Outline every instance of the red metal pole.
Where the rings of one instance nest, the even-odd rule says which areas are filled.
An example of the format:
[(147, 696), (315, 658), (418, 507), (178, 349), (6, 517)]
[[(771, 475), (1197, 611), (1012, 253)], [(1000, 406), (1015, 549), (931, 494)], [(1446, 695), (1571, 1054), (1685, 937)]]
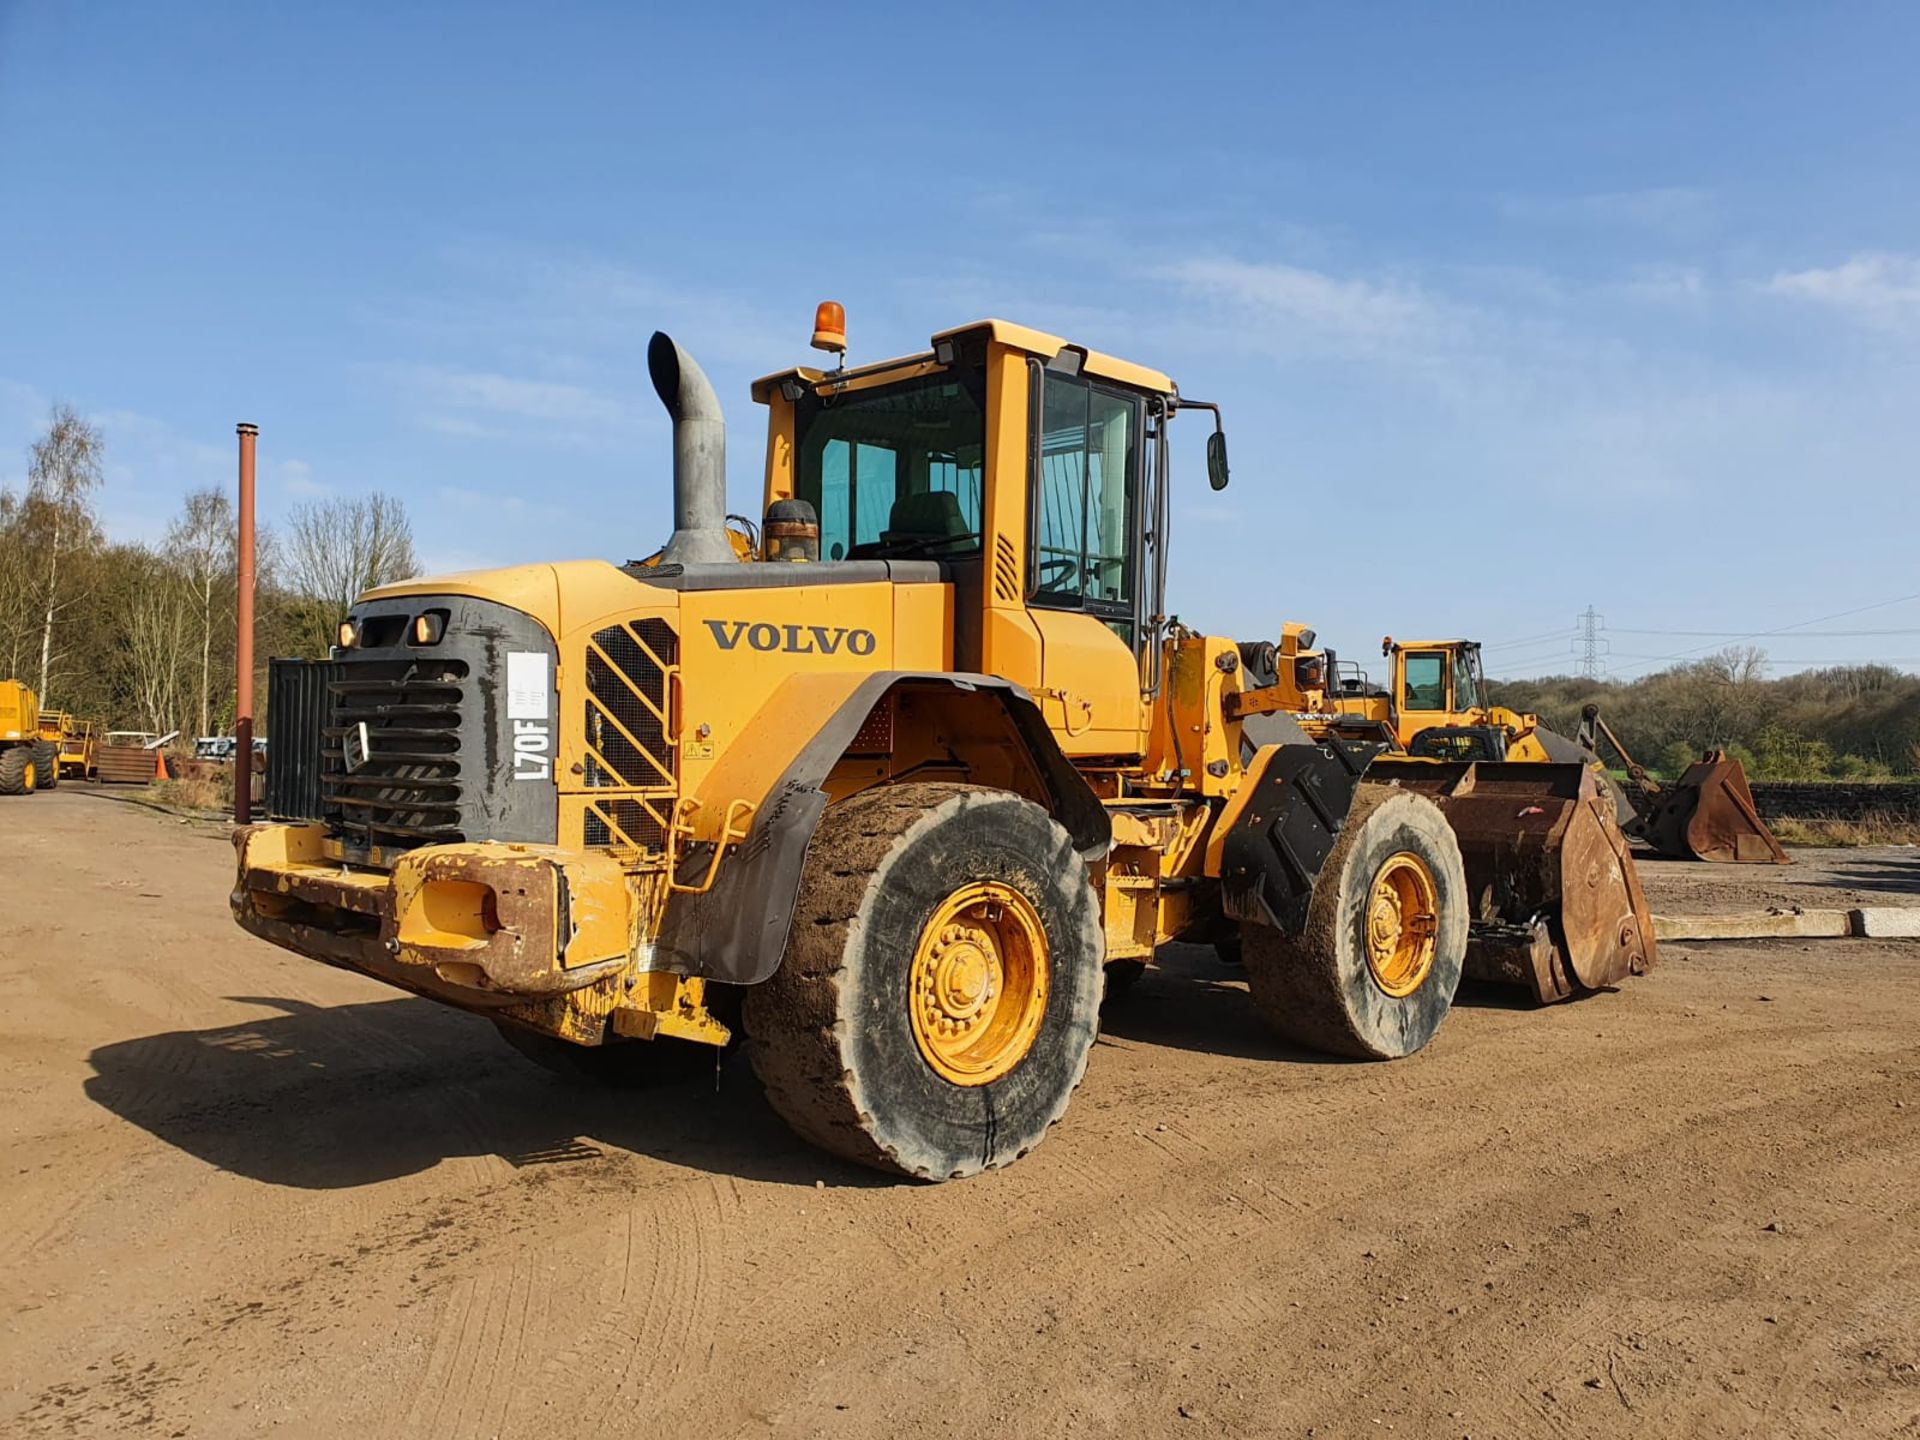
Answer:
[(239, 443), (238, 555), (236, 684), (237, 688), (234, 817), (237, 824), (251, 823), (253, 764), (254, 609), (255, 592), (255, 451), (258, 426), (243, 422), (236, 426)]

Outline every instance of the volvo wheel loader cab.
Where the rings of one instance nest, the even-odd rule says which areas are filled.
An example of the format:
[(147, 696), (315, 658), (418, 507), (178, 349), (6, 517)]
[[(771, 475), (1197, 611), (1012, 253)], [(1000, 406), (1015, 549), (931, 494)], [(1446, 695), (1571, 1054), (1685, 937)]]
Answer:
[(1363, 716), (1382, 725), (1398, 748), (1409, 754), (1434, 759), (1578, 763), (1584, 758), (1573, 743), (1541, 728), (1536, 717), (1493, 705), (1488, 697), (1479, 642), (1459, 639), (1406, 642), (1385, 638), (1380, 649), (1388, 669), (1385, 689), (1354, 694), (1335, 693), (1332, 707), (1342, 714)]
[[(1344, 1053), (1388, 1058), (1420, 1049), (1445, 1013), (1479, 930), (1497, 922), (1553, 924), (1560, 898), (1537, 885), (1505, 909), (1498, 877), (1469, 869), (1472, 766), (1442, 794), (1368, 772), (1380, 746), (1251, 742), (1244, 716), (1279, 710), (1266, 674), (1237, 644), (1169, 621), (1170, 425), (1192, 402), (1162, 373), (999, 320), (937, 333), (926, 352), (874, 365), (779, 371), (751, 387), (767, 416), (762, 527), (750, 546), (727, 528), (720, 402), (686, 350), (656, 334), (648, 369), (674, 424), (674, 533), (646, 563), (567, 562), (414, 581), (372, 591), (353, 606), (327, 671), (317, 813), (240, 831), (233, 908), (242, 926), (285, 947), (490, 1016), (542, 1064), (589, 1052), (631, 1080), (678, 1068), (686, 1046), (722, 1047), (744, 1030), (753, 1067), (793, 1129), (846, 1158), (927, 1180), (969, 1175), (1025, 1155), (1061, 1115), (1087, 1063), (1108, 968), (1144, 965), (1165, 940), (1259, 930), (1254, 998), (1287, 1034)], [(1535, 862), (1554, 836), (1529, 829), (1492, 866)], [(845, 317), (822, 307), (815, 344), (843, 357)], [(1624, 896), (1629, 875), (1601, 867), (1589, 883)], [(1226, 480), (1224, 438), (1208, 441), (1210, 480)]]
[(57, 783), (57, 762), (54, 748), (41, 734), (36, 694), (18, 680), (0, 681), (0, 796), (29, 794)]

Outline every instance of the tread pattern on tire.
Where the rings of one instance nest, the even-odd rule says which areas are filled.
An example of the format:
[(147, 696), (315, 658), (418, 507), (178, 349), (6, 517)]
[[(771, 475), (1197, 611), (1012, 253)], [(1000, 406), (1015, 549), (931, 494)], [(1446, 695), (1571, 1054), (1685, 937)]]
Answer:
[[(957, 1178), (1006, 1165), (1026, 1154), (1061, 1116), (1087, 1068), (1103, 985), (1104, 933), (1087, 870), (1067, 834), (1041, 808), (1010, 792), (957, 784), (908, 784), (874, 789), (828, 808), (815, 835), (797, 900), (786, 955), (773, 977), (747, 993), (745, 1013), (752, 1062), (771, 1104), (797, 1134), (831, 1153), (874, 1168), (932, 1181)], [(866, 1005), (868, 1015), (881, 1015), (892, 997), (861, 993), (849, 956), (871, 923), (891, 869), (919, 836), (962, 812), (987, 806), (1016, 807), (1050, 827), (1055, 843), (1039, 881), (1052, 892), (1048, 900), (1079, 927), (1078, 936), (1049, 935), (1053, 981), (1048, 1014), (1034, 1048), (1005, 1080), (967, 1092), (982, 1097), (1032, 1065), (1065, 1063), (1070, 1073), (1039, 1121), (1015, 1136), (988, 1132), (980, 1153), (962, 1156), (915, 1148), (880, 1112), (893, 1097), (864, 1092), (850, 1053), (854, 1042), (848, 1007)], [(1062, 953), (1062, 938), (1084, 951), (1077, 962), (1089, 973), (1061, 975), (1076, 957)], [(1075, 1053), (1042, 1055), (1051, 1035)]]
[(36, 789), (47, 790), (55, 788), (58, 783), (58, 748), (53, 742), (41, 741), (32, 746), (36, 776)]
[(0, 795), (22, 795), (28, 793), (26, 778), (31, 758), (31, 748), (23, 744), (0, 750)]
[[(1457, 842), (1440, 809), (1424, 797), (1385, 784), (1362, 784), (1316, 882), (1303, 930), (1295, 937), (1264, 925), (1243, 926), (1245, 965), (1253, 998), (1268, 1021), (1285, 1037), (1318, 1051), (1364, 1059), (1397, 1058), (1421, 1049), (1450, 1006), (1461, 976), (1467, 937), (1467, 890)], [(1357, 851), (1385, 832), (1421, 837), (1432, 847), (1441, 926), (1434, 966), (1426, 982), (1412, 996), (1396, 1001), (1374, 988), (1362, 952), (1353, 889), (1346, 882)], [(1362, 896), (1371, 884), (1373, 865), (1357, 882)]]

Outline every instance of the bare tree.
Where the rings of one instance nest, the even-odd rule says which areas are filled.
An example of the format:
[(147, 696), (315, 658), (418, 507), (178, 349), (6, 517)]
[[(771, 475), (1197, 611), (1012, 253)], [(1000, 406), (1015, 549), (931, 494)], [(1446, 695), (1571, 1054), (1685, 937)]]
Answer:
[(169, 530), (165, 552), (190, 595), (198, 619), (199, 665), (197, 693), (197, 735), (209, 734), (213, 723), (214, 661), (215, 637), (230, 632), (232, 613), (231, 597), (235, 580), (237, 540), (233, 505), (224, 491), (210, 488), (188, 493), (182, 515)]
[(401, 501), (391, 496), (375, 495), (309, 503), (295, 508), (276, 548), (279, 571), (286, 586), (308, 604), (300, 629), (303, 644), (312, 652), (324, 653), (339, 622), (364, 590), (413, 576), (419, 568), (412, 546), (410, 522)]
[(192, 596), (168, 561), (143, 549), (131, 549), (127, 556), (131, 589), (123, 603), (124, 651), (131, 698), (143, 725), (161, 734), (181, 727), (184, 691), (189, 687), (196, 647), (196, 614)]
[(28, 565), (24, 500), (13, 492), (0, 492), (0, 598), (0, 656), (0, 677), (12, 677), (27, 673), (27, 655), (38, 637), (28, 601), (34, 593), (38, 574)]
[(1749, 685), (1764, 679), (1769, 657), (1763, 648), (1750, 645), (1733, 645), (1719, 651), (1700, 662), (1704, 673), (1718, 680), (1735, 685)]
[(81, 597), (82, 587), (75, 582), (76, 558), (98, 546), (99, 533), (89, 497), (100, 482), (104, 441), (98, 429), (67, 405), (56, 405), (52, 410), (46, 435), (32, 446), (22, 527), (29, 545), (40, 553), (28, 557), (37, 561), (38, 589), (33, 614), (40, 623), (38, 690), (44, 700), (53, 676), (55, 621)]

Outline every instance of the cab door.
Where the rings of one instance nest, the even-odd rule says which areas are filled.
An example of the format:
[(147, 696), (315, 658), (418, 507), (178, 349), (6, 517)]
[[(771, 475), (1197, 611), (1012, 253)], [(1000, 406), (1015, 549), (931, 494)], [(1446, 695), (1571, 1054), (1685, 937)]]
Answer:
[(1431, 727), (1449, 725), (1452, 720), (1449, 699), (1450, 666), (1448, 652), (1438, 648), (1401, 650), (1396, 656), (1398, 709), (1397, 722), (1401, 745), (1410, 745), (1414, 736)]
[(1140, 676), (1140, 506), (1144, 405), (1139, 396), (1036, 364), (1033, 403), (1027, 591), (1029, 611), (1041, 637), (1041, 687), (1036, 697), (1066, 754), (1136, 756), (1144, 750), (1145, 733)]

